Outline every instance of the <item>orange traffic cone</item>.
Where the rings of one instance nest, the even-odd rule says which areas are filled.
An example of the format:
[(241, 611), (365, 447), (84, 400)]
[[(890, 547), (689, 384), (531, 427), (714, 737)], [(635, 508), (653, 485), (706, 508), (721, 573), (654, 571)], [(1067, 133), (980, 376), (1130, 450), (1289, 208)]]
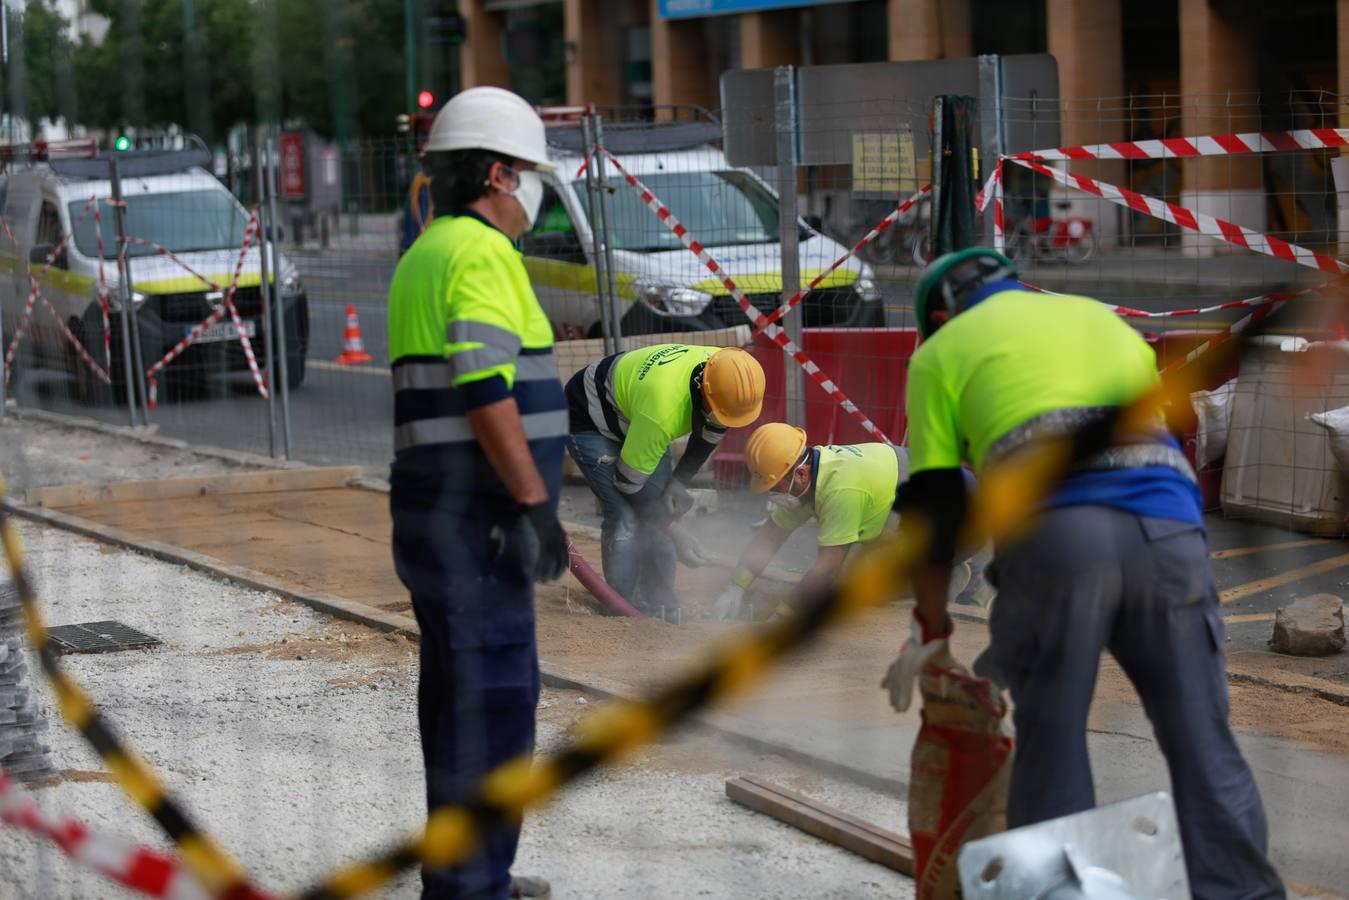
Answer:
[(344, 349), (337, 359), (337, 363), (343, 365), (353, 365), (373, 362), (373, 358), (364, 350), (357, 313), (354, 304), (348, 304), (346, 312), (346, 323), (344, 335)]

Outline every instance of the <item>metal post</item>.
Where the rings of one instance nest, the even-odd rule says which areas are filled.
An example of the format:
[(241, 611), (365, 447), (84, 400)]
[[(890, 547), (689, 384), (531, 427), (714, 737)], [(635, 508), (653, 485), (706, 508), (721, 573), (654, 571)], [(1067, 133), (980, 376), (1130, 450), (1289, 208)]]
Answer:
[[(599, 203), (603, 241), (605, 287), (615, 353), (623, 351), (621, 318), (616, 297), (608, 199), (609, 188), (607, 179), (605, 154), (601, 151), (595, 154), (596, 174), (599, 190)], [(603, 148), (603, 131), (602, 120), (599, 115), (593, 115), (594, 138), (597, 148)]]
[[(137, 387), (144, 372), (144, 367), (140, 344), (138, 325), (135, 320), (135, 308), (129, 256), (129, 246), (126, 241), (125, 212), (117, 156), (110, 156), (109, 162), (114, 218), (118, 248), (119, 288), (122, 308), (120, 317), (123, 348), (123, 358), (129, 416), (132, 428), (137, 425), (136, 399)], [(148, 396), (143, 386), (140, 390), (142, 400), (146, 401), (143, 411), (144, 424), (148, 425)]]
[(943, 253), (948, 252), (949, 248), (939, 245), (938, 236), (941, 223), (941, 179), (943, 168), (943, 147), (942, 132), (943, 100), (939, 95), (933, 101), (932, 128), (930, 152), (931, 166), (931, 213), (929, 223), (929, 248), (930, 259), (935, 259)]
[(404, 0), (404, 28), (405, 88), (405, 108), (409, 111), (417, 110), (416, 101), (417, 45), (417, 31), (415, 17), (416, 0)]
[[(799, 238), (800, 234), (797, 181), (798, 116), (795, 67), (782, 65), (774, 70), (775, 121), (782, 290), (783, 302), (798, 293), (800, 282)], [(804, 372), (789, 361), (785, 365), (784, 373), (787, 423), (804, 428), (806, 424), (804, 382)], [(799, 309), (783, 318), (782, 324), (789, 338), (800, 347), (803, 339), (802, 326), (804, 311)]]
[[(284, 304), (281, 298), (280, 281), (281, 274), (278, 263), (276, 278), (271, 285), (271, 302), (268, 307), (274, 311), (277, 346), (280, 350), (278, 358), (278, 384), (273, 386), (273, 393), (279, 391), (280, 400), (281, 428), (283, 457), (288, 459), (292, 457), (289, 397), (287, 348)], [(267, 200), (269, 211), (269, 218), (272, 223), (279, 221), (277, 215), (277, 141), (269, 134), (267, 146)]]
[[(1003, 106), (1003, 91), (1001, 57), (996, 55), (982, 55), (978, 57), (979, 79), (979, 98), (981, 161), (979, 176), (982, 186), (994, 172), (1005, 149)], [(994, 246), (994, 218), (991, 205), (984, 216), (984, 238), (986, 246)]]
[[(596, 300), (600, 308), (603, 354), (607, 356), (615, 353), (611, 310), (604, 287), (605, 255), (602, 248), (600, 222), (597, 216), (596, 194), (599, 190), (595, 176), (597, 163), (593, 161), (585, 170), (586, 193), (591, 234), (591, 255), (596, 277)], [(581, 120), (583, 155), (589, 160), (596, 145), (594, 141), (592, 115), (588, 113)], [(607, 235), (603, 239), (604, 245), (608, 244)]]
[(262, 308), (263, 339), (266, 369), (269, 389), (267, 393), (269, 452), (274, 459), (277, 455), (275, 411), (276, 382), (275, 347), (271, 297), (270, 258), (273, 251), (270, 216), (266, 203), (265, 155), (270, 148), (264, 145), (263, 129), (259, 128), (255, 133), (254, 173), (258, 199), (260, 280), (259, 291)]

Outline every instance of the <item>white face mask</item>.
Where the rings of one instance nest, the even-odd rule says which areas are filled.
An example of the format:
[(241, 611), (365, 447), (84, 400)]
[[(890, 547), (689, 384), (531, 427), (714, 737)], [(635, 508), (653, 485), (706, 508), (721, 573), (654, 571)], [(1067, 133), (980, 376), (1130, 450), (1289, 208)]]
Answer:
[(525, 215), (529, 229), (533, 227), (540, 209), (543, 196), (543, 182), (538, 172), (533, 170), (517, 171), (518, 184), (515, 190), (507, 193), (519, 203)]
[[(798, 508), (804, 505), (805, 498), (811, 489), (808, 481), (806, 486), (799, 495), (793, 493), (790, 486), (786, 492), (774, 492), (768, 496), (768, 501), (771, 506), (790, 509)], [(793, 470), (793, 478), (800, 467)]]

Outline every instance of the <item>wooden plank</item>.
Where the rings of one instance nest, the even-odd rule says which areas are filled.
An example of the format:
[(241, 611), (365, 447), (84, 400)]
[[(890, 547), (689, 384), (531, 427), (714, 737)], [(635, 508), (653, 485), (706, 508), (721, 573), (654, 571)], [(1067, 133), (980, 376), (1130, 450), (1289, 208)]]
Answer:
[(29, 489), (24, 496), (27, 504), (52, 508), (84, 505), (94, 503), (159, 500), (214, 494), (238, 494), (345, 487), (348, 481), (361, 476), (361, 468), (356, 466), (285, 469), (148, 481), (132, 481), (102, 484), (64, 485)]
[(726, 793), (729, 798), (746, 807), (765, 814), (808, 833), (910, 877), (914, 875), (914, 858), (912, 846), (908, 838), (881, 828), (800, 794), (754, 776), (742, 776), (726, 781)]

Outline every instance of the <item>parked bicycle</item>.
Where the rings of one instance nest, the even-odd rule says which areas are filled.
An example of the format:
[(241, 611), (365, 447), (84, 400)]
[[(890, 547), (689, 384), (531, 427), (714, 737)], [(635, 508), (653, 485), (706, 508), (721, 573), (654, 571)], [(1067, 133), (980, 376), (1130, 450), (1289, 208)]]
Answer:
[(1066, 215), (1071, 205), (1070, 200), (1054, 201), (1055, 215), (1045, 215), (1019, 219), (1006, 231), (1005, 248), (1008, 257), (1015, 261), (1040, 260), (1056, 260), (1078, 265), (1085, 263), (1094, 256), (1098, 248), (1098, 238), (1093, 220), (1087, 217)]

